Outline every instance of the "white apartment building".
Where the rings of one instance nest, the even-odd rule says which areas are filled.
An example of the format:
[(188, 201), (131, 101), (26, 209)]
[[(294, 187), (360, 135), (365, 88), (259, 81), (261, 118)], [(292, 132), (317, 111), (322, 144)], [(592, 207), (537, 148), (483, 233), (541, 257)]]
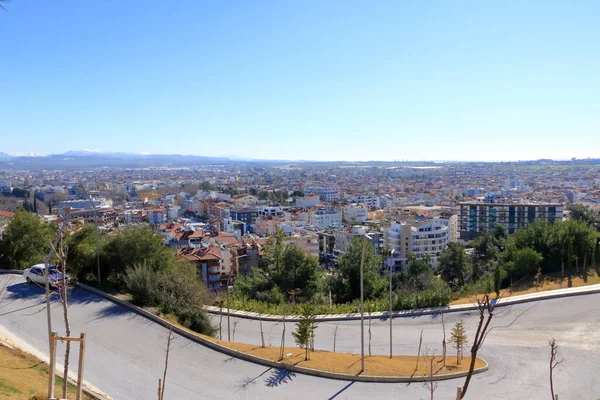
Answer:
[(320, 204), (320, 199), (319, 195), (314, 194), (316, 195), (304, 196), (306, 197), (300, 197), (296, 199), (296, 206), (309, 208), (317, 206)]
[(435, 221), (448, 227), (449, 229), (449, 242), (458, 242), (459, 235), (458, 234), (458, 214), (449, 214), (447, 215), (442, 215), (439, 217), (435, 217)]
[(339, 200), (340, 196), (339, 192), (337, 189), (329, 187), (309, 187), (303, 190), (306, 197), (315, 194), (319, 195), (321, 201), (330, 202), (334, 201)]
[(343, 218), (349, 223), (353, 223), (353, 221), (361, 223), (365, 223), (368, 218), (368, 208), (363, 205), (353, 203), (345, 206), (342, 208), (343, 212)]
[(308, 218), (308, 225), (310, 225), (320, 229), (325, 228), (337, 228), (342, 226), (342, 221), (343, 219), (341, 210), (317, 210), (309, 213)]
[(362, 195), (357, 195), (351, 198), (350, 201), (354, 203), (357, 203), (366, 205), (366, 206), (379, 209), (382, 208), (381, 203), (380, 197), (379, 196), (364, 194), (360, 194)]
[(394, 258), (388, 261), (402, 268), (406, 267), (409, 254), (414, 254), (418, 259), (422, 259), (426, 255), (431, 256), (431, 266), (437, 268), (440, 253), (447, 247), (450, 239), (449, 231), (449, 227), (436, 220), (420, 222), (418, 221), (396, 222), (392, 223), (391, 226), (384, 231), (384, 245), (390, 250), (394, 250)]
[(318, 258), (319, 256), (319, 238), (318, 234), (306, 234), (294, 233), (290, 236), (286, 236), (283, 241), (287, 244), (292, 244), (296, 245), (302, 249), (306, 254)]

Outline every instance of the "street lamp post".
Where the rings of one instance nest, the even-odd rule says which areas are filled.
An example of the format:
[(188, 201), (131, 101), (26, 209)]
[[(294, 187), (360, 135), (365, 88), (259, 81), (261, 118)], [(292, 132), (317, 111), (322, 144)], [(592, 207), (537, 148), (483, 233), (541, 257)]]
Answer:
[(393, 327), (392, 320), (392, 309), (393, 311), (392, 302), (392, 266), (394, 265), (394, 261), (393, 256), (395, 249), (392, 249), (390, 255), (391, 253), (391, 262), (389, 268), (389, 327), (390, 333), (389, 331), (390, 353), (390, 358), (392, 358), (392, 331)]
[(361, 254), (360, 275), (360, 303), (361, 325), (361, 373), (364, 372), (364, 357), (365, 359), (364, 352), (364, 283), (363, 276), (364, 262), (365, 254), (366, 242), (367, 241), (363, 240), (362, 250)]

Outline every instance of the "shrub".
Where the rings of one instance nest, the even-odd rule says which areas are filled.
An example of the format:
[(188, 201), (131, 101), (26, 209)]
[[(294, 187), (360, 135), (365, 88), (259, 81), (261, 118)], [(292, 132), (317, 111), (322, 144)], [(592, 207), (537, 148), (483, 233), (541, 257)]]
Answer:
[(133, 303), (141, 307), (148, 306), (155, 306), (159, 304), (162, 298), (159, 288), (159, 274), (145, 262), (135, 264), (131, 267), (127, 268), (123, 276), (123, 280), (129, 293), (131, 294)]

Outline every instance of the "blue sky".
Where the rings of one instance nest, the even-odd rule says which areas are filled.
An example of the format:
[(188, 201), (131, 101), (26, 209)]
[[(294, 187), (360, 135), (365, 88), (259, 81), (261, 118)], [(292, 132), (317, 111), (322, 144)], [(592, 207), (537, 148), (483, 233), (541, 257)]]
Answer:
[(0, 17), (0, 151), (12, 153), (51, 153), (82, 149), (115, 151), (320, 160), (498, 160), (600, 157), (600, 1), (357, 1), (345, 0), (209, 1), (189, 0), (162, 2), (137, 1), (11, 0)]

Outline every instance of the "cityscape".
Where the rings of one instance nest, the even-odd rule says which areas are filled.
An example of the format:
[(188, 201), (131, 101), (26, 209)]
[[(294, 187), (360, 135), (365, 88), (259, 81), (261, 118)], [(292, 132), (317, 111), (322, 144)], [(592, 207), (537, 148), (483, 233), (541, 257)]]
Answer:
[(569, 3), (533, 1), (522, 3), (462, 2), (262, 1), (234, 2), (181, 1), (149, 5), (138, 0), (93, 2), (63, 0), (53, 3), (0, 0), (0, 73), (0, 382), (0, 400), (392, 399), (455, 400), (465, 399), (600, 400), (596, 366), (600, 364), (600, 139), (598, 22), (600, 3), (584, 0)]

